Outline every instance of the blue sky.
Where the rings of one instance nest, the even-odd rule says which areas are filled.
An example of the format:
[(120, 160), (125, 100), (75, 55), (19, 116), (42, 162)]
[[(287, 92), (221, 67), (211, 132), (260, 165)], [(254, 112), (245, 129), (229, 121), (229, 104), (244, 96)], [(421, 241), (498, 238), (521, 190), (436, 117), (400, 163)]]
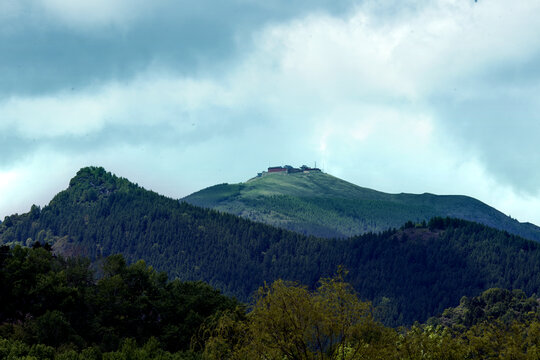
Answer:
[(540, 44), (539, 1), (527, 0), (512, 4), (502, 0), (367, 1), (274, 1), (234, 0), (230, 1), (116, 0), (0, 0), (0, 217), (27, 211), (33, 203), (43, 205), (66, 186), (79, 167), (98, 164), (147, 188), (177, 198), (216, 183), (245, 181), (269, 165), (320, 165), (329, 173), (362, 186), (388, 192), (459, 194), (473, 196), (522, 221), (540, 224), (540, 101)]

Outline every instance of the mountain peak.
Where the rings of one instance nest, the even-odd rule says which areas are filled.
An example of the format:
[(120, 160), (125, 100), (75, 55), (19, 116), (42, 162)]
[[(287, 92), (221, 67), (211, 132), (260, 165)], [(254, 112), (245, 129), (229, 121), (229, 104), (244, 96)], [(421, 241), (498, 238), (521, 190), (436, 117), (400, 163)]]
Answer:
[(107, 171), (103, 167), (89, 166), (80, 169), (73, 178), (69, 181), (69, 187), (66, 191), (76, 202), (83, 201), (94, 201), (101, 197), (106, 196), (115, 192), (126, 192), (138, 188), (138, 185), (131, 183), (127, 179), (119, 177)]
[(71, 180), (69, 186), (74, 187), (83, 184), (99, 185), (105, 182), (114, 182), (114, 178), (117, 177), (111, 173), (106, 171), (103, 167), (90, 166), (81, 168)]

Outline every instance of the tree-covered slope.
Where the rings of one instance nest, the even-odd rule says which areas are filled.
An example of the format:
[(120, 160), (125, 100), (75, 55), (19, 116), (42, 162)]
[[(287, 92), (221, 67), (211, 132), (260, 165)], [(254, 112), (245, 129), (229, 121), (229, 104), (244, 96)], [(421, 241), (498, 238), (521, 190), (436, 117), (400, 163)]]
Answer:
[(496, 288), (492, 288), (485, 291), (478, 296), (470, 297), (465, 296), (461, 298), (459, 306), (446, 309), (439, 317), (428, 319), (431, 324), (441, 325), (454, 328), (469, 328), (475, 325), (482, 323), (498, 321), (508, 324), (515, 322), (523, 323), (528, 321), (540, 319), (540, 299), (536, 296), (528, 297), (523, 291), (518, 289), (511, 291), (506, 289)]
[[(335, 278), (321, 279), (319, 287), (312, 291), (296, 283), (277, 281), (258, 292), (257, 300), (249, 314), (242, 318), (226, 315), (219, 319), (217, 326), (209, 331), (211, 335), (205, 343), (203, 359), (291, 359), (350, 360), (363, 359), (378, 360), (429, 359), (461, 360), (466, 359), (511, 359), (536, 360), (540, 358), (540, 304), (535, 297), (527, 298), (519, 289), (512, 292), (496, 288), (487, 290), (478, 297), (471, 299), (464, 297), (459, 307), (446, 309), (444, 318), (430, 318), (427, 324), (416, 323), (408, 328), (387, 328), (374, 320), (374, 309), (367, 303), (360, 300), (352, 289), (338, 274)], [(457, 314), (457, 318), (447, 318), (453, 314)]]
[(94, 259), (121, 252), (131, 262), (142, 259), (155, 268), (181, 280), (202, 280), (246, 302), (258, 287), (279, 278), (298, 281), (311, 287), (315, 286), (319, 278), (333, 274), (341, 264), (350, 271), (348, 279), (363, 298), (373, 300), (385, 309), (381, 314), (388, 324), (408, 323), (417, 320), (421, 321), (451, 306), (456, 306), (463, 295), (473, 296), (490, 287), (519, 288), (530, 294), (540, 291), (540, 244), (478, 224), (456, 219), (434, 219), (425, 227), (416, 227), (411, 223), (399, 230), (390, 230), (375, 234), (371, 233), (346, 239), (330, 239), (311, 237), (170, 199), (139, 187), (100, 168), (86, 168), (79, 171), (67, 190), (60, 193), (43, 209), (34, 206), (29, 213), (6, 217), (0, 227), (0, 242), (6, 244), (32, 244), (36, 241), (51, 243), (55, 251), (64, 254), (82, 254)]
[(313, 172), (312, 173), (276, 174), (254, 178), (244, 183), (215, 185), (188, 196), (182, 200), (195, 205), (211, 208), (309, 235), (328, 237), (347, 237), (370, 232), (380, 232), (392, 227), (398, 227), (408, 220), (419, 222), (426, 221), (435, 216), (459, 218), (480, 223), (530, 239), (540, 241), (540, 228), (530, 223), (522, 223), (473, 198), (462, 196), (441, 196), (430, 194), (390, 194), (360, 187), (325, 173)]
[[(51, 253), (49, 246), (35, 243), (32, 248), (0, 246), (0, 359), (81, 360), (142, 359), (154, 360), (271, 359), (327, 360), (378, 359), (538, 359), (540, 342), (540, 304), (536, 296), (527, 298), (523, 291), (492, 288), (475, 297), (463, 297), (458, 307), (446, 309), (441, 316), (430, 318), (426, 324), (416, 323), (408, 328), (389, 328), (376, 321), (382, 310), (360, 299), (352, 287), (342, 279), (346, 272), (340, 271), (331, 278), (321, 278), (316, 288), (310, 289), (298, 283), (279, 280), (259, 288), (253, 304), (248, 309), (201, 282), (168, 281), (165, 273), (159, 273), (141, 261), (128, 266), (121, 255), (108, 256), (101, 264), (102, 278), (96, 279), (89, 258), (65, 258)], [(445, 224), (438, 220), (432, 226)]]
[[(89, 260), (84, 258), (65, 258), (52, 254), (48, 246), (41, 247), (37, 242), (33, 248), (0, 246), (0, 359), (21, 359), (6, 348), (6, 341), (11, 342), (21, 341), (31, 346), (41, 343), (41, 350), (45, 350), (45, 346), (58, 348), (84, 350), (90, 356), (83, 359), (100, 359), (102, 352), (115, 352), (129, 339), (141, 345), (152, 341), (156, 351), (178, 353), (175, 357), (158, 357), (162, 359), (192, 359), (189, 353), (182, 354), (190, 349), (191, 340), (204, 322), (224, 311), (235, 311), (244, 307), (236, 301), (221, 294), (216, 290), (201, 282), (168, 281), (166, 274), (157, 272), (140, 261), (128, 266), (121, 255), (114, 255), (105, 259), (101, 267), (102, 277), (97, 280)], [(40, 351), (25, 359), (50, 358)], [(63, 359), (78, 359), (74, 355)]]

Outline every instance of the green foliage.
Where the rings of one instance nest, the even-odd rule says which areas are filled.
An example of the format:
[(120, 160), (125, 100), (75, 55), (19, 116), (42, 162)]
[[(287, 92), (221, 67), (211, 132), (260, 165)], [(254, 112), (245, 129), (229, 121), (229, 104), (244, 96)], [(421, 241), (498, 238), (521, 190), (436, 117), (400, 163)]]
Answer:
[[(492, 288), (475, 297), (463, 297), (459, 306), (445, 310), (439, 318), (430, 319), (428, 324), (417, 323), (407, 328), (389, 328), (376, 321), (375, 314), (380, 310), (361, 300), (351, 284), (345, 282), (346, 272), (339, 270), (337, 276), (321, 279), (313, 289), (294, 282), (279, 280), (258, 289), (249, 313), (238, 303), (201, 282), (168, 281), (167, 276), (154, 270), (141, 261), (128, 265), (120, 255), (111, 256), (102, 262), (102, 278), (95, 280), (88, 260), (55, 257), (45, 247), (25, 248), (17, 246), (11, 249), (0, 247), (0, 277), (3, 291), (0, 298), (0, 359), (73, 359), (77, 360), (136, 359), (196, 360), (205, 359), (340, 359), (537, 359), (540, 355), (540, 302), (534, 297), (527, 297), (523, 291)], [(459, 226), (460, 221), (444, 220), (445, 226)], [(410, 231), (429, 230), (414, 227)]]
[(386, 359), (388, 354), (384, 348), (393, 332), (374, 322), (371, 312), (370, 304), (360, 301), (350, 285), (343, 282), (341, 275), (334, 278), (322, 279), (319, 287), (313, 293), (303, 286), (279, 280), (270, 285), (259, 289), (254, 307), (245, 320), (235, 320), (228, 316), (222, 317), (215, 327), (213, 335), (206, 343), (204, 358), (211, 359), (338, 359), (342, 360), (367, 358), (372, 359)]
[(8, 360), (22, 359), (33, 360), (53, 360), (55, 357), (55, 349), (51, 347), (40, 344), (28, 345), (20, 341), (4, 339), (0, 338), (0, 358)]
[(8, 358), (12, 354), (53, 359), (48, 355), (35, 355), (37, 351), (46, 352), (53, 348), (60, 358), (87, 359), (102, 357), (109, 358), (146, 359), (151, 352), (157, 358), (190, 358), (189, 351), (191, 340), (203, 322), (217, 313), (238, 308), (239, 304), (234, 300), (221, 295), (218, 291), (201, 282), (168, 281), (166, 274), (157, 272), (141, 261), (128, 266), (122, 256), (115, 255), (103, 260), (103, 278), (94, 280), (89, 260), (65, 259), (60, 256), (54, 256), (43, 247), (29, 248), (16, 246), (11, 249), (2, 248), (0, 260), (0, 275), (2, 290), (0, 301), (0, 338), (4, 338), (0, 351), (0, 358)]
[(145, 344), (139, 345), (132, 339), (125, 339), (122, 343), (118, 350), (102, 353), (98, 348), (92, 347), (81, 350), (77, 350), (70, 348), (55, 348), (41, 344), (28, 345), (20, 341), (16, 341), (7, 339), (0, 339), (0, 358), (8, 360), (201, 360), (200, 354), (189, 351), (181, 351), (173, 353), (167, 351), (162, 348), (160, 343), (154, 338), (150, 338)]
[[(416, 323), (409, 328), (387, 328), (373, 320), (370, 305), (359, 300), (350, 286), (338, 278), (322, 279), (320, 288), (313, 291), (293, 283), (277, 281), (260, 289), (252, 311), (244, 318), (224, 316), (214, 325), (206, 342), (203, 354), (203, 359), (296, 359), (300, 360), (323, 359), (441, 359), (450, 360), (473, 359), (538, 359), (540, 342), (540, 323), (538, 317), (520, 316), (506, 324), (498, 316), (486, 321), (480, 321), (470, 326), (452, 327)], [(485, 292), (480, 298), (493, 304), (503, 299), (508, 300), (506, 294), (499, 289), (492, 289)], [(514, 292), (513, 298), (523, 299), (518, 293)], [(445, 312), (453, 312), (458, 309), (449, 309)]]
[(540, 319), (540, 305), (538, 301), (535, 297), (527, 297), (525, 293), (521, 290), (516, 290), (510, 291), (505, 289), (495, 288), (491, 288), (479, 295), (471, 298), (463, 296), (458, 307), (446, 309), (438, 319), (432, 319), (432, 321), (451, 327), (469, 327), (484, 322), (496, 319), (507, 325), (513, 322), (521, 322), (531, 321), (535, 319)]

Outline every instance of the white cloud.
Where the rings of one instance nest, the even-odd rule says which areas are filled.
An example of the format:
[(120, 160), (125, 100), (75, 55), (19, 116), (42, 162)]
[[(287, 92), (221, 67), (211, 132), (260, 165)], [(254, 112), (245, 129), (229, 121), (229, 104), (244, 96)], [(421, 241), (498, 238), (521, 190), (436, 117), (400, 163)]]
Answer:
[(3, 221), (3, 217), (9, 215), (16, 213), (24, 213), (30, 210), (32, 204), (43, 206), (51, 200), (53, 195), (66, 188), (70, 177), (74, 175), (76, 170), (70, 163), (69, 159), (72, 158), (72, 154), (58, 154), (47, 152), (37, 153), (36, 154), (8, 170), (0, 170), (0, 216)]
[(0, 127), (3, 131), (13, 130), (27, 138), (48, 138), (65, 135), (82, 135), (99, 129), (103, 126), (105, 106), (96, 98), (73, 96), (58, 95), (38, 98), (12, 98), (0, 105), (2, 111)]
[[(539, 26), (535, 16), (540, 12), (540, 2), (524, 1), (510, 7), (503, 0), (479, 1), (442, 0), (428, 3), (406, 2), (415, 5), (402, 11), (384, 7), (375, 1), (367, 1), (343, 18), (320, 14), (266, 27), (253, 36), (253, 45), (229, 71), (209, 77), (181, 77), (172, 72), (151, 69), (128, 83), (110, 83), (100, 88), (89, 88), (76, 95), (68, 92), (34, 98), (13, 98), (0, 104), (0, 130), (7, 132), (11, 130), (26, 138), (53, 139), (64, 136), (78, 137), (98, 133), (109, 126), (132, 127), (145, 125), (171, 128), (172, 143), (158, 137), (143, 147), (127, 139), (118, 146), (78, 155), (69, 163), (70, 169), (88, 161), (119, 171), (122, 176), (146, 178), (147, 184), (162, 182), (162, 186), (146, 186), (176, 197), (217, 182), (243, 180), (268, 165), (287, 163), (296, 165), (316, 159), (331, 173), (363, 186), (390, 192), (423, 192), (464, 194), (476, 197), (520, 219), (540, 223), (539, 198), (520, 194), (492, 174), (477, 148), (465, 146), (449, 134), (450, 120), (441, 115), (442, 108), (433, 102), (433, 97), (448, 96), (448, 102), (477, 101), (479, 92), (486, 91), (485, 78), (500, 65), (521, 63), (540, 50)], [(63, 8), (59, 0), (47, 0), (43, 6), (66, 21), (75, 21), (87, 9), (91, 23), (121, 22), (135, 15), (121, 12), (128, 2), (96, 3), (95, 8), (77, 1)], [(494, 136), (505, 136), (505, 122)], [(0, 191), (10, 191), (4, 182)], [(520, 84), (514, 84), (518, 92), (524, 88)], [(454, 88), (467, 88), (456, 93)]]
[[(414, 100), (448, 89), (471, 77), (481, 76), (492, 67), (508, 61), (521, 61), (539, 49), (540, 39), (536, 35), (540, 29), (536, 16), (540, 9), (540, 3), (533, 1), (524, 1), (510, 7), (506, 1), (465, 2), (456, 0), (425, 3), (415, 12), (389, 18), (383, 22), (370, 13), (371, 1), (346, 18), (338, 18), (325, 15), (315, 15), (286, 24), (270, 27), (255, 39), (258, 44), (257, 62), (263, 59), (265, 66), (272, 66), (291, 83), (299, 84), (324, 98), (330, 99), (348, 97), (403, 97)], [(399, 13), (399, 5), (395, 11)]]
[(37, 97), (12, 97), (0, 103), (0, 130), (6, 132), (15, 131), (20, 137), (40, 140), (64, 136), (83, 136), (98, 132), (108, 125), (118, 125), (129, 126), (169, 124), (181, 133), (192, 131), (191, 126), (193, 122), (212, 123), (216, 118), (203, 118), (197, 114), (208, 112), (208, 108), (232, 108), (236, 105), (234, 97), (218, 84), (201, 79), (197, 80), (164, 75), (157, 77), (146, 74), (126, 84), (111, 83), (99, 88), (92, 88), (76, 92), (65, 92)]
[(44, 9), (54, 16), (70, 25), (78, 27), (112, 25), (122, 25), (142, 15), (145, 8), (146, 1), (140, 0), (71, 0), (67, 1), (63, 0), (36, 0), (40, 2)]
[[(135, 21), (150, 14), (161, 5), (165, 4), (169, 0), (157, 0), (151, 1), (135, 0), (15, 0), (0, 0), (0, 18), (10, 22), (14, 26), (22, 26), (27, 21), (32, 23), (48, 20), (53, 23), (66, 25), (73, 29), (89, 31), (101, 27), (115, 26), (116, 27), (125, 28)], [(5, 30), (7, 24), (2, 24)]]

